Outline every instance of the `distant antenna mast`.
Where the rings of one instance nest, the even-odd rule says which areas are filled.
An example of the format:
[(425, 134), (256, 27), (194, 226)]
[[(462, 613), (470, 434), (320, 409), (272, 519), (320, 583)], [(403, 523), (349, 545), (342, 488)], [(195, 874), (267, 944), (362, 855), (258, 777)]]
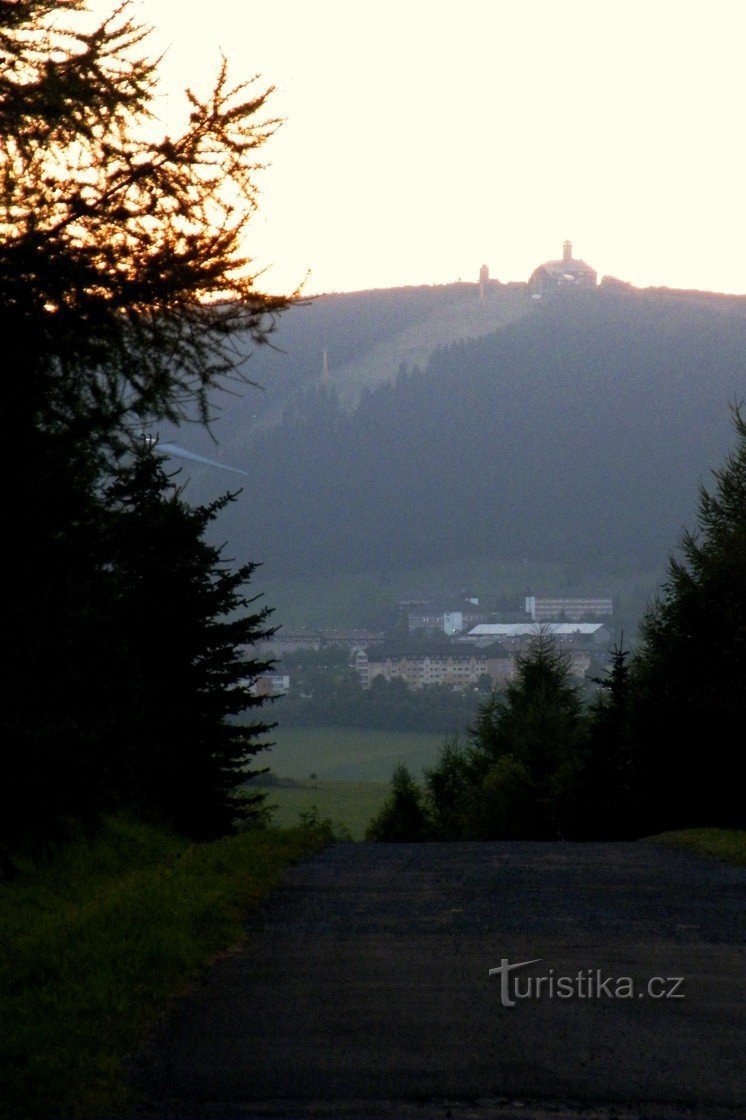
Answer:
[(322, 382), (328, 383), (330, 379), (330, 374), (327, 350), (323, 349), (322, 372)]

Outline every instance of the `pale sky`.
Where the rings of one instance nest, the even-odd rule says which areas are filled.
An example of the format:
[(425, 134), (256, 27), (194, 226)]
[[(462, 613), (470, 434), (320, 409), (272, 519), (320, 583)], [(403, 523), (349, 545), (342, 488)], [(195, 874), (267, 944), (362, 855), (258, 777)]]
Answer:
[(264, 84), (277, 87), (269, 108), (286, 121), (263, 151), (271, 166), (260, 175), (261, 199), (247, 248), (264, 274), (266, 290), (291, 290), (307, 276), (306, 293), (475, 280), (483, 262), (497, 280), (526, 280), (537, 263), (560, 256), (564, 239), (597, 271), (632, 283), (746, 293), (746, 0), (386, 0), (293, 0), (264, 4), (235, 0), (137, 0), (134, 12), (156, 28), (153, 47), (169, 49), (163, 66), (164, 116), (177, 110), (182, 87), (207, 88), (224, 51), (236, 80), (259, 74)]

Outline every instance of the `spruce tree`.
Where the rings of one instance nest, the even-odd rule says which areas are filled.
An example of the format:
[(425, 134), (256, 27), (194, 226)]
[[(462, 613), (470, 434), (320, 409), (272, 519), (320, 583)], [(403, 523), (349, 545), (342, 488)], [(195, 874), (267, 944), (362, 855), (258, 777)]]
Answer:
[(495, 694), (483, 707), (472, 731), (472, 763), (476, 789), (467, 831), (479, 839), (524, 838), (548, 839), (575, 834), (580, 780), (586, 749), (582, 704), (576, 686), (572, 683), (568, 656), (559, 649), (550, 635), (541, 631), (533, 641), (528, 651), (517, 659), (517, 672), (502, 697)]
[(147, 31), (130, 20), (126, 3), (98, 25), (88, 14), (85, 0), (18, 0), (0, 5), (0, 323), (10, 372), (5, 396), (25, 437), (28, 424), (72, 424), (81, 438), (95, 429), (107, 433), (126, 416), (179, 416), (196, 405), (206, 414), (209, 389), (238, 367), (246, 353), (239, 344), (265, 339), (272, 315), (288, 301), (258, 291), (243, 241), (256, 203), (256, 153), (277, 123), (265, 117), (267, 94), (244, 83), (232, 87), (224, 62), (208, 97), (188, 93), (189, 119), (184, 129), (167, 133), (156, 125), (153, 108), (159, 65), (145, 54)]
[(0, 735), (15, 775), (0, 794), (0, 844), (13, 847), (25, 837), (48, 837), (70, 817), (93, 817), (113, 799), (104, 734), (111, 724), (103, 699), (110, 694), (109, 678), (120, 652), (112, 645), (112, 572), (105, 554), (103, 494), (112, 468), (134, 432), (153, 420), (209, 417), (211, 389), (243, 379), (244, 361), (253, 344), (265, 341), (287, 299), (260, 291), (244, 243), (256, 203), (257, 153), (277, 125), (267, 114), (268, 91), (230, 82), (224, 62), (207, 97), (187, 92), (188, 118), (184, 127), (165, 131), (154, 114), (158, 64), (147, 55), (147, 31), (131, 20), (126, 2), (101, 22), (92, 17), (84, 0), (18, 0), (0, 4), (0, 336), (3, 342), (3, 475), (12, 481), (6, 528), (17, 546), (4, 628), (4, 693), (0, 707)]
[(392, 774), (390, 794), (379, 812), (368, 825), (365, 836), (366, 840), (381, 842), (416, 842), (428, 839), (428, 822), (423, 808), (422, 793), (409, 769), (403, 764), (399, 764)]
[(246, 596), (246, 589), (256, 566), (250, 562), (234, 570), (205, 536), (218, 514), (235, 497), (229, 493), (209, 505), (190, 508), (154, 450), (145, 446), (120, 465), (107, 491), (106, 555), (115, 596), (111, 618), (116, 656), (109, 680), (111, 721), (104, 748), (111, 758), (112, 784), (122, 802), (199, 840), (226, 833), (259, 809), (260, 795), (242, 796), (239, 788), (258, 771), (250, 769), (255, 755), (268, 745), (265, 737), (271, 726), (257, 714), (263, 699), (252, 689), (258, 675), (271, 667), (271, 661), (254, 655), (253, 646), (273, 632), (268, 623), (270, 611)]
[(732, 410), (738, 444), (721, 469), (715, 471), (712, 490), (701, 484), (696, 529), (683, 534), (679, 554), (670, 558), (667, 582), (643, 621), (641, 646), (633, 665), (635, 735), (639, 744), (637, 781), (644, 798), (644, 822), (647, 829), (701, 826), (744, 826), (744, 804), (740, 779), (743, 731), (746, 724), (746, 422), (739, 407)]
[(633, 695), (629, 652), (620, 646), (613, 650), (610, 667), (603, 678), (593, 678), (599, 689), (587, 712), (588, 754), (582, 786), (582, 809), (579, 822), (583, 835), (590, 839), (618, 839), (640, 835), (641, 792), (639, 786), (639, 758), (636, 738), (633, 729)]

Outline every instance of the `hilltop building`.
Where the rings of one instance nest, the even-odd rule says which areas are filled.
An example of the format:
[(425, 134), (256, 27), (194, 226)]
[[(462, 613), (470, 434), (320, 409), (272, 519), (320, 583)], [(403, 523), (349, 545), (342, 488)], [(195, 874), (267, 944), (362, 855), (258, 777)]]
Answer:
[(597, 285), (597, 273), (586, 262), (572, 258), (572, 241), (566, 240), (563, 244), (563, 254), (560, 260), (546, 262), (537, 267), (531, 275), (528, 284), (529, 292), (532, 296), (539, 297), (564, 289), (595, 289)]

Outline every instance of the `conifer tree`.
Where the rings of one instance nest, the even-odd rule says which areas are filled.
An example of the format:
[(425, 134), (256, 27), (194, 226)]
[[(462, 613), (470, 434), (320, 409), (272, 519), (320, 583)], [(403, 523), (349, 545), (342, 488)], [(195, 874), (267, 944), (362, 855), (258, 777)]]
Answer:
[(119, 655), (111, 645), (112, 578), (102, 537), (102, 490), (132, 432), (159, 418), (209, 417), (211, 389), (242, 378), (247, 350), (267, 339), (277, 313), (290, 301), (259, 291), (244, 240), (256, 203), (257, 153), (277, 124), (265, 114), (268, 93), (250, 84), (232, 85), (224, 62), (207, 97), (188, 92), (188, 118), (182, 128), (164, 129), (153, 112), (159, 65), (147, 55), (147, 30), (134, 23), (124, 2), (101, 22), (92, 17), (84, 0), (14, 0), (0, 4), (0, 335), (3, 345), (3, 476), (12, 480), (7, 524), (17, 555), (4, 627), (5, 689), (0, 708), (0, 736), (16, 770), (0, 797), (0, 844), (48, 834), (67, 817), (93, 815), (110, 800), (109, 776), (101, 762), (102, 730), (110, 724), (101, 698), (109, 695), (109, 670)]
[(428, 839), (428, 822), (422, 805), (422, 793), (410, 771), (404, 764), (399, 764), (392, 774), (390, 794), (379, 812), (369, 824), (366, 830), (366, 839), (371, 841), (386, 842), (416, 842)]
[(244, 344), (264, 339), (272, 324), (268, 316), (288, 302), (259, 292), (244, 249), (245, 230), (256, 205), (256, 153), (277, 123), (264, 117), (267, 95), (246, 84), (231, 86), (225, 62), (208, 97), (188, 93), (189, 119), (183, 130), (167, 133), (156, 125), (153, 110), (158, 65), (144, 54), (147, 31), (131, 21), (124, 3), (98, 26), (86, 13), (85, 0), (18, 0), (0, 5), (0, 322), (11, 377), (7, 386), (17, 425), (71, 423), (82, 436), (94, 429), (109, 431), (126, 416), (179, 416), (195, 404), (206, 414), (209, 389), (238, 366), (245, 354), (237, 344), (240, 331)]
[(604, 677), (593, 680), (600, 688), (587, 712), (588, 754), (582, 788), (582, 809), (579, 823), (585, 836), (591, 839), (617, 839), (640, 835), (641, 792), (639, 788), (639, 761), (636, 738), (633, 731), (633, 694), (629, 652), (620, 646), (613, 650), (610, 667)]
[(582, 706), (577, 689), (571, 680), (569, 660), (548, 633), (540, 632), (525, 655), (517, 659), (517, 675), (509, 683), (502, 698), (495, 694), (483, 707), (472, 731), (472, 767), (477, 787), (466, 831), (479, 838), (554, 838), (571, 835), (576, 826), (575, 813), (581, 773), (586, 750)]
[(740, 780), (743, 730), (746, 725), (746, 422), (739, 407), (732, 410), (738, 444), (721, 469), (715, 471), (713, 489), (700, 486), (697, 528), (683, 534), (679, 555), (670, 559), (667, 579), (660, 596), (643, 621), (641, 646), (633, 666), (635, 734), (639, 742), (639, 785), (645, 797), (644, 818), (649, 828), (708, 826), (744, 826), (744, 805)]
[(145, 446), (122, 463), (107, 491), (106, 554), (115, 595), (112, 619), (117, 653), (108, 708), (112, 718), (106, 743), (116, 760), (112, 778), (119, 797), (142, 813), (165, 821), (198, 840), (223, 834), (258, 809), (259, 796), (241, 796), (239, 787), (258, 771), (250, 769), (254, 756), (266, 746), (270, 724), (253, 716), (264, 700), (252, 690), (258, 675), (271, 667), (271, 661), (255, 656), (253, 645), (273, 632), (268, 625), (269, 609), (259, 607), (244, 591), (257, 565), (249, 563), (233, 570), (204, 536), (221, 509), (235, 497), (229, 494), (208, 505), (190, 508), (154, 450)]

